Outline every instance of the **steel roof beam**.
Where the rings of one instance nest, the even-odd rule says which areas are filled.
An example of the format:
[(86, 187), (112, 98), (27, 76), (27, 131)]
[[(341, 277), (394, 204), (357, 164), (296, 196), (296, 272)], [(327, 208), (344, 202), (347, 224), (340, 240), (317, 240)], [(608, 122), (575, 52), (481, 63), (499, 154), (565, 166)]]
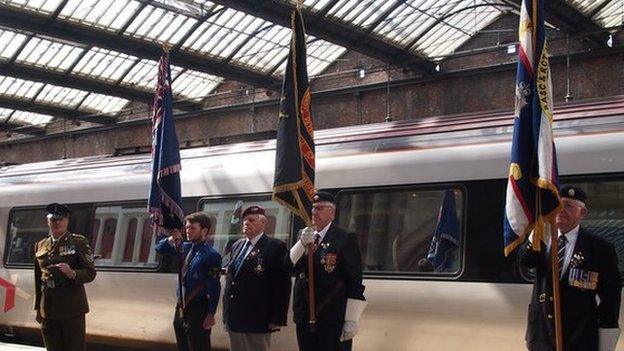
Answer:
[[(5, 26), (42, 34), (86, 45), (92, 45), (136, 56), (145, 59), (158, 60), (162, 54), (162, 46), (157, 43), (128, 36), (119, 37), (116, 33), (87, 26), (65, 20), (57, 20), (50, 22), (47, 16), (0, 3), (0, 24)], [(217, 76), (278, 91), (281, 85), (281, 80), (268, 76), (263, 73), (207, 56), (180, 50), (171, 54), (171, 62), (177, 66), (207, 73)]]
[[(563, 0), (550, 0), (544, 2), (545, 21), (558, 28), (570, 34), (585, 34), (595, 48), (605, 48), (609, 33), (578, 10)], [(522, 0), (504, 0), (504, 2), (510, 4), (519, 10)]]
[[(82, 90), (85, 91), (123, 98), (144, 103), (150, 105), (153, 103), (154, 93), (138, 89), (116, 84), (112, 82), (84, 77), (74, 74), (68, 75), (64, 73), (51, 70), (47, 70), (29, 65), (14, 63), (0, 62), (0, 75), (45, 83)], [(186, 101), (182, 101), (178, 99), (174, 99), (174, 107), (177, 109), (190, 111), (202, 108), (200, 103)]]
[(78, 110), (51, 104), (38, 102), (30, 100), (4, 96), (0, 96), (0, 107), (48, 115), (69, 120), (74, 120), (102, 124), (109, 124), (114, 123), (118, 120), (114, 117), (96, 114), (95, 115), (90, 112)]
[[(321, 12), (315, 12), (304, 10), (303, 12), (307, 33), (349, 49), (394, 65), (401, 66), (426, 74), (433, 73), (435, 64), (427, 58), (417, 55), (391, 43), (380, 39), (367, 32), (365, 28), (359, 28), (327, 17)], [(214, 0), (213, 2), (256, 16), (288, 28), (291, 27), (290, 13), (296, 6), (292, 4), (277, 0)]]
[(6, 132), (23, 134), (36, 135), (44, 135), (46, 132), (45, 128), (33, 125), (23, 125), (15, 123), (9, 122), (0, 122), (0, 131), (4, 131)]

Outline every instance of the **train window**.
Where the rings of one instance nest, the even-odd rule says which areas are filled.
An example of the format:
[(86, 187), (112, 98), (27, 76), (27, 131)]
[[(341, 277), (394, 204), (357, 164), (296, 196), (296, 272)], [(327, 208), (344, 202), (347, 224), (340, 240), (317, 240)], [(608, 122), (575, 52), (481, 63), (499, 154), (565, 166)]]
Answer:
[(624, 198), (624, 181), (585, 181), (572, 183), (579, 186), (586, 191), (587, 198), (586, 203), (589, 211), (586, 217), (580, 224), (586, 229), (594, 234), (602, 237), (611, 242), (615, 247), (618, 257), (618, 264), (621, 275), (624, 275), (624, 202), (620, 199)]
[[(22, 209), (15, 209), (11, 211), (9, 223), (6, 263), (8, 265), (29, 265), (33, 263), (34, 253), (34, 244), (49, 234), (49, 229), (47, 223), (45, 207), (40, 208)], [(88, 219), (91, 209), (90, 205), (69, 205), (72, 210), (72, 214), (70, 218), (68, 230), (73, 233), (84, 234), (88, 233)]]
[(338, 194), (338, 223), (357, 234), (361, 252), (364, 271), (370, 273), (384, 273), (440, 275), (448, 275), (459, 274), (461, 267), (461, 232), (463, 217), (463, 192), (460, 188), (416, 189), (382, 189), (343, 191)]
[(265, 198), (251, 198), (209, 199), (202, 199), (200, 203), (200, 209), (205, 212), (211, 217), (212, 225), (210, 240), (216, 250), (220, 252), (223, 258), (223, 264), (227, 265), (230, 260), (230, 252), (232, 244), (237, 240), (243, 237), (242, 232), (242, 223), (241, 214), (243, 209), (253, 204), (261, 206), (265, 209), (267, 219), (267, 223), (264, 234), (287, 242), (290, 225), (290, 212), (269, 199)]
[(117, 204), (97, 206), (94, 213), (91, 240), (95, 256), (100, 256), (96, 261), (97, 266), (109, 267), (156, 268), (158, 264), (154, 249), (155, 241), (148, 212), (145, 203), (134, 203), (130, 204)]

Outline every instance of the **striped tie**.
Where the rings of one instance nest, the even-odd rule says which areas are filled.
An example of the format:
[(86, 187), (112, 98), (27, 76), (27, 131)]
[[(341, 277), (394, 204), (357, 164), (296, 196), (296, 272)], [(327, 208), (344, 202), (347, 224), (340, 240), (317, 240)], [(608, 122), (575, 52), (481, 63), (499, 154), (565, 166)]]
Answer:
[(558, 260), (559, 274), (561, 277), (564, 263), (566, 245), (568, 241), (565, 236), (566, 235), (560, 235), (558, 239)]

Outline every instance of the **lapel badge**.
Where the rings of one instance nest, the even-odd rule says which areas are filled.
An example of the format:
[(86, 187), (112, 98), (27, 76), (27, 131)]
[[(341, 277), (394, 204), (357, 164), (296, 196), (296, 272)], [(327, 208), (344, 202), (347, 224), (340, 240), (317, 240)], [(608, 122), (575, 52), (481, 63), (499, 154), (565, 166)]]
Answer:
[(337, 261), (337, 254), (333, 254), (327, 253), (321, 258), (321, 263), (324, 267), (326, 272), (328, 273), (332, 273), (335, 269)]
[(257, 261), (257, 263), (255, 267), (254, 268), (254, 272), (258, 275), (260, 275), (264, 273), (265, 269), (262, 264), (263, 260), (260, 256)]
[(322, 244), (321, 242), (321, 247), (325, 250), (326, 250), (330, 247), (330, 243), (328, 242), (323, 242)]
[(584, 262), (585, 258), (582, 252), (575, 252), (572, 257), (570, 261), (570, 266), (573, 267), (580, 267), (583, 262)]

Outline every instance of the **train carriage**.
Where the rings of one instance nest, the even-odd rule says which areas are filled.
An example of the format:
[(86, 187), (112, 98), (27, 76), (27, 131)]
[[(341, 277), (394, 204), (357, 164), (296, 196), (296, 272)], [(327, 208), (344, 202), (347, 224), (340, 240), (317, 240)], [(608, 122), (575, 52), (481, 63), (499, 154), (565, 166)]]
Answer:
[[(531, 272), (520, 270), (513, 255), (507, 258), (503, 256), (502, 226), (513, 117), (506, 111), (359, 126), (317, 131), (317, 187), (337, 194), (337, 222), (357, 233), (365, 272), (366, 297), (369, 303), (355, 341), (355, 350), (523, 350)], [(13, 278), (19, 290), (15, 308), (0, 315), (0, 326), (17, 337), (38, 333), (33, 304), (32, 244), (47, 233), (44, 212), (45, 205), (54, 201), (72, 206), (71, 230), (87, 235), (97, 256), (98, 278), (86, 286), (92, 311), (87, 316), (87, 339), (108, 344), (159, 349), (174, 349), (172, 322), (176, 283), (175, 262), (156, 255), (145, 202), (151, 173), (149, 154), (116, 157), (100, 156), (35, 163), (0, 168), (0, 248), (3, 278)], [(620, 259), (620, 271), (624, 271), (624, 158), (624, 96), (557, 106), (554, 128), (562, 183), (573, 182), (587, 189), (590, 214), (583, 224), (614, 243)], [(240, 219), (236, 215), (236, 208), (256, 202), (267, 209), (269, 220), (268, 234), (293, 244), (295, 230), (301, 226), (287, 211), (270, 201), (276, 143), (272, 140), (182, 150), (182, 186), (184, 211), (205, 210), (214, 222), (211, 240), (227, 261), (229, 245), (240, 236)], [(457, 249), (448, 268), (436, 270), (425, 269), (417, 263), (428, 255), (442, 200), (449, 189), (453, 197), (458, 226)], [(273, 337), (274, 350), (296, 350), (296, 337), (291, 315), (288, 326)], [(227, 336), (219, 323), (212, 332), (213, 348), (227, 349)]]

